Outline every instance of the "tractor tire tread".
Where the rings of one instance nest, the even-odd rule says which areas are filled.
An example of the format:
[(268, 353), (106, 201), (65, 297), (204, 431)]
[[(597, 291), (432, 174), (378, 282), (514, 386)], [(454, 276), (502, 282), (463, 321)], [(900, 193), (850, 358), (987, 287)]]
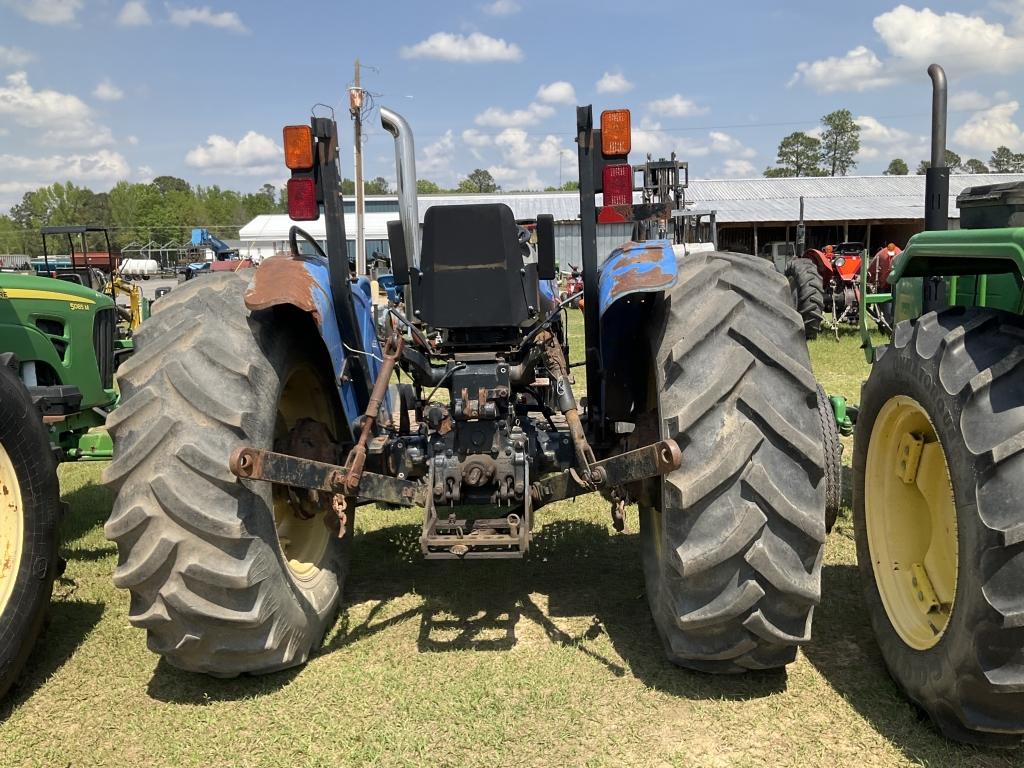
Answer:
[(798, 646), (808, 640), (814, 606), (819, 602), (824, 534), (824, 458), (816, 399), (817, 385), (812, 374), (800, 317), (790, 309), (785, 277), (743, 255), (712, 252), (691, 255), (680, 261), (680, 281), (665, 297), (656, 318), (652, 350), (659, 389), (661, 436), (675, 439), (683, 450), (683, 466), (663, 479), (660, 506), (640, 510), (648, 599), (668, 656), (675, 664), (704, 672), (731, 673), (782, 666), (794, 660)]
[(806, 339), (811, 340), (816, 338), (822, 327), (824, 308), (824, 288), (821, 276), (815, 264), (809, 259), (799, 257), (791, 260), (784, 273), (789, 283), (793, 305), (802, 318)]
[(260, 411), (276, 399), (280, 378), (272, 360), (282, 358), (285, 341), (273, 330), (270, 320), (248, 314), (242, 301), (249, 279), (234, 273), (216, 273), (180, 287), (159, 302), (156, 313), (136, 332), (136, 353), (118, 370), (118, 381), (124, 402), (108, 422), (117, 451), (103, 478), (118, 494), (104, 533), (118, 545), (119, 557), (114, 583), (131, 591), (129, 622), (147, 631), (149, 647), (175, 666), (220, 677), (269, 672), (303, 663), (320, 641), (333, 612), (319, 612), (301, 598), (283, 560), (270, 512), (257, 484), (242, 483), (229, 472), (226, 459), (233, 448), (243, 444), (269, 445), (274, 427)]
[[(898, 684), (950, 738), (982, 745), (1011, 746), (1024, 744), (1024, 545), (1024, 530), (1019, 505), (1006, 500), (1024, 498), (1024, 378), (1006, 375), (1024, 359), (1024, 317), (997, 310), (955, 307), (898, 324), (886, 356), (875, 365), (863, 390), (854, 456), (854, 519), (864, 595), (887, 667)], [(924, 653), (909, 650), (894, 631), (881, 603), (871, 566), (864, 521), (864, 492), (867, 440), (879, 409), (890, 397), (908, 393), (926, 408), (943, 441), (958, 507), (959, 565), (957, 588), (949, 624), (938, 644)]]

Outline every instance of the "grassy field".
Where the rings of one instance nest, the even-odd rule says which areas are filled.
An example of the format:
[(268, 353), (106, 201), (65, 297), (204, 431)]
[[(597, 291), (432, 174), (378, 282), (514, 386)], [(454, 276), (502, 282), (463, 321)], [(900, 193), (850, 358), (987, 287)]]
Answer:
[[(128, 626), (128, 596), (111, 585), (117, 553), (101, 532), (112, 498), (100, 484), (101, 464), (62, 466), (62, 489), (72, 511), (65, 530), (66, 575), (57, 586), (50, 624), (21, 687), (0, 712), (0, 766), (514, 765), (659, 766), (1006, 766), (1022, 764), (1023, 755), (962, 748), (946, 741), (904, 701), (887, 676), (861, 606), (848, 508), (828, 542), (822, 603), (815, 616), (814, 640), (786, 672), (721, 678), (682, 671), (664, 662), (644, 596), (634, 509), (625, 534), (614, 534), (605, 504), (586, 500), (549, 507), (540, 512), (534, 552), (526, 562), (425, 563), (418, 553), (419, 516), (411, 512), (359, 511), (354, 562), (344, 606), (323, 650), (302, 669), (265, 677), (224, 681), (177, 671), (147, 651), (143, 633)], [(867, 367), (853, 335), (813, 342), (814, 368), (828, 390), (856, 401)]]

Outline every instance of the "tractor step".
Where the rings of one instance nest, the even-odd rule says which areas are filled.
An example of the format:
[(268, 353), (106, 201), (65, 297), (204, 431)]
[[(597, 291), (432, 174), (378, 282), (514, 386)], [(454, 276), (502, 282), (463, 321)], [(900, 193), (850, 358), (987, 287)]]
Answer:
[(530, 537), (529, 523), (522, 520), (518, 514), (513, 513), (504, 518), (481, 518), (473, 520), (459, 519), (452, 515), (443, 520), (438, 518), (431, 507), (423, 527), (420, 541), (423, 554), (426, 559), (516, 559), (524, 557), (528, 550)]

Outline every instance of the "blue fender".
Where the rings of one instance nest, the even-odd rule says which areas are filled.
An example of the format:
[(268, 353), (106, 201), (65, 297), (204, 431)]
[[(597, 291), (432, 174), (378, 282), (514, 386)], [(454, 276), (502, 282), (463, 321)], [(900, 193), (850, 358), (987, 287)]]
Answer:
[(594, 389), (588, 384), (588, 395), (599, 398), (602, 413), (608, 419), (630, 421), (634, 419), (637, 404), (644, 402), (647, 396), (646, 369), (647, 341), (650, 331), (646, 324), (650, 315), (642, 301), (620, 301), (630, 296), (656, 293), (660, 294), (674, 286), (678, 280), (677, 259), (669, 240), (653, 240), (642, 242), (628, 242), (613, 251), (599, 271), (599, 303), (601, 380)]
[(603, 316), (609, 307), (620, 299), (632, 294), (664, 291), (674, 286), (678, 279), (678, 270), (675, 253), (669, 240), (652, 240), (640, 242), (627, 242), (615, 249), (599, 270), (599, 316)]
[[(317, 326), (333, 367), (333, 380), (336, 384), (346, 419), (352, 429), (362, 413), (352, 381), (342, 381), (347, 359), (352, 354), (343, 343), (332, 298), (327, 261), (317, 256), (295, 256), (279, 255), (264, 260), (256, 270), (245, 297), (246, 306), (252, 311), (265, 310), (276, 306), (291, 305), (311, 315)], [(371, 287), (368, 278), (360, 277), (351, 285), (361, 347), (370, 353), (366, 358), (371, 377), (375, 379), (381, 368), (382, 353), (376, 333), (371, 297)], [(384, 411), (391, 412), (390, 396), (385, 397)]]

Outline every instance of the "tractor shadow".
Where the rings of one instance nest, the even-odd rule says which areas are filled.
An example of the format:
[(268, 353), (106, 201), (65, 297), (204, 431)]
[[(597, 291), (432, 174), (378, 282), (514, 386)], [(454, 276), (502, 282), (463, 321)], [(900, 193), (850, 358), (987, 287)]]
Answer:
[[(785, 690), (786, 672), (775, 671), (741, 676), (713, 676), (681, 669), (667, 661), (647, 605), (640, 562), (639, 538), (635, 533), (615, 534), (608, 527), (584, 521), (560, 520), (538, 525), (529, 557), (524, 561), (424, 561), (419, 550), (417, 525), (395, 525), (357, 536), (353, 569), (346, 587), (346, 604), (331, 639), (321, 651), (324, 655), (362, 641), (399, 624), (418, 622), (416, 645), (419, 653), (442, 653), (454, 651), (506, 652), (527, 639), (539, 638), (586, 655), (616, 677), (633, 676), (649, 687), (688, 699), (755, 699)], [(391, 604), (414, 594), (423, 602), (415, 607), (397, 612)], [(369, 613), (355, 621), (348, 607), (370, 603)]]
[[(26, 701), (59, 670), (75, 652), (102, 618), (104, 607), (102, 603), (75, 598), (78, 587), (75, 579), (62, 574), (55, 581), (50, 605), (40, 634), (17, 682), (0, 704), (0, 723), (4, 722), (14, 709)], [(60, 553), (68, 562), (69, 567), (76, 560), (98, 560), (110, 555), (110, 550), (76, 549), (67, 547), (83, 537), (104, 521), (109, 511), (112, 498), (110, 492), (100, 485), (86, 484), (61, 498), (68, 504), (69, 514), (61, 521), (60, 532), (61, 540)]]
[(911, 763), (925, 765), (970, 764), (990, 768), (1021, 765), (1021, 757), (1014, 751), (985, 749), (961, 745), (945, 739), (924, 713), (906, 699), (889, 676), (873, 634), (868, 614), (862, 602), (860, 580), (856, 565), (827, 565), (823, 568), (822, 601), (816, 610), (814, 618), (813, 641), (803, 648), (804, 655), (833, 688), (883, 737), (901, 750)]
[(158, 661), (147, 687), (148, 697), (163, 702), (199, 706), (257, 698), (273, 693), (285, 687), (301, 673), (301, 667), (259, 676), (241, 676), (230, 679), (219, 679), (206, 675), (177, 669), (162, 658)]
[(68, 493), (62, 495), (62, 499), (67, 505), (69, 512), (61, 522), (61, 549), (63, 556), (69, 560), (96, 561), (109, 557), (116, 551), (112, 542), (100, 547), (82, 546), (80, 540), (101, 529), (108, 518), (113, 504), (114, 493), (100, 483), (87, 483)]
[[(100, 620), (104, 609), (102, 603), (55, 599), (52, 603), (45, 623), (18, 681), (0, 703), (0, 723), (5, 722), (14, 710), (29, 699), (69, 660)], [(55, 597), (61, 588), (61, 583), (55, 587)]]

